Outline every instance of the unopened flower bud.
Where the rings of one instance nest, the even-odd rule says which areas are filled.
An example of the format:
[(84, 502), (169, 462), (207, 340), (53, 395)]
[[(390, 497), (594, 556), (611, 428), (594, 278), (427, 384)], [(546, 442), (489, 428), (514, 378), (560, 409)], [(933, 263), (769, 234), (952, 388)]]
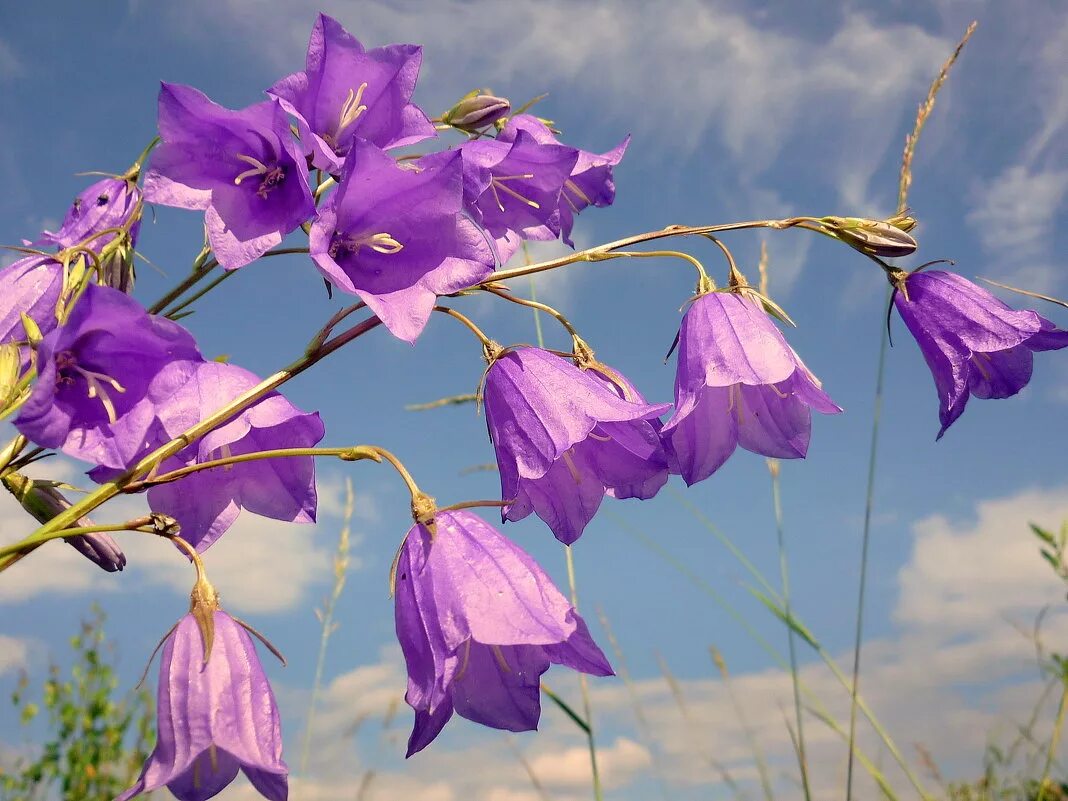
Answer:
[(507, 99), (497, 97), (489, 93), (489, 90), (475, 90), (465, 96), (453, 107), (442, 115), (442, 122), (465, 132), (474, 132), (488, 127), (509, 114), (511, 107)]
[[(19, 501), (23, 508), (40, 523), (46, 523), (70, 507), (71, 503), (51, 483), (30, 479), (13, 471), (2, 479), (4, 485)], [(121, 571), (126, 566), (126, 557), (112, 537), (106, 533), (99, 532), (67, 538), (66, 542), (77, 549), (81, 554), (107, 572)], [(94, 525), (89, 518), (84, 517), (75, 522), (75, 527), (86, 527)]]
[(820, 222), (828, 232), (855, 249), (868, 255), (887, 258), (901, 257), (912, 254), (917, 249), (917, 243), (908, 232), (915, 224), (915, 220), (907, 215), (898, 215), (888, 221), (846, 217), (821, 217)]

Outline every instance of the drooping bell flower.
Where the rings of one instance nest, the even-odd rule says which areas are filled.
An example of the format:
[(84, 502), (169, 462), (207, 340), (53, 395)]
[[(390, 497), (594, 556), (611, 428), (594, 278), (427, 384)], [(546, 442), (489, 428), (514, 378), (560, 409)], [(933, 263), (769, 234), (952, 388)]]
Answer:
[(909, 273), (897, 287), (894, 303), (909, 331), (913, 334), (932, 373), (940, 401), (939, 415), (941, 427), (936, 438), (941, 438), (948, 428), (963, 412), (970, 396), (981, 398), (1007, 398), (1016, 394), (1030, 381), (1033, 365), (1033, 352), (1060, 349), (1068, 345), (1068, 333), (1034, 311), (1012, 309), (985, 289), (958, 275), (941, 270)]
[(677, 458), (681, 475), (689, 485), (706, 478), (716, 471), (739, 446), (765, 456), (783, 459), (805, 457), (811, 434), (811, 408), (827, 415), (843, 411), (828, 396), (757, 301), (736, 292), (709, 292), (695, 299), (687, 309), (680, 329), (675, 392), (675, 412), (662, 429), (662, 437)]
[(162, 142), (152, 153), (151, 166), (143, 181), (146, 201), (189, 209), (204, 210), (209, 241), (217, 261), (226, 269), (235, 269), (255, 260), (315, 214), (315, 205), (308, 181), (306, 160), (290, 133), (286, 114), (277, 101), (262, 102), (237, 111), (221, 107), (193, 87), (163, 83), (159, 94), (158, 123)]
[(155, 748), (143, 766), (138, 781), (115, 800), (122, 801), (165, 787), (180, 801), (206, 801), (221, 792), (242, 771), (260, 794), (271, 801), (285, 801), (288, 796), (288, 768), (283, 760), (280, 718), (275, 698), (250, 635), (241, 624), (220, 609), (204, 613), (212, 617), (214, 633), (208, 646), (193, 612), (183, 617), (167, 638), (162, 650), (157, 697), (157, 736)]
[[(24, 509), (40, 523), (46, 523), (70, 507), (71, 503), (52, 482), (30, 479), (17, 472), (10, 472), (1, 479), (5, 487), (17, 498)], [(126, 564), (126, 557), (116, 542), (107, 532), (98, 532), (66, 538), (64, 541), (73, 547), (89, 560), (107, 572), (122, 571)], [(88, 527), (94, 525), (88, 517), (82, 517), (70, 527)]]
[[(612, 169), (621, 162), (630, 140), (629, 134), (614, 148), (602, 154), (578, 150), (578, 158), (560, 193), (558, 205), (561, 237), (567, 245), (574, 247), (571, 235), (574, 223), (574, 216), (589, 206), (606, 207), (613, 203), (616, 194)], [(513, 142), (521, 131), (531, 135), (540, 145), (561, 144), (549, 128), (534, 115), (520, 114), (509, 119), (507, 124), (498, 136), (497, 141)]]
[(34, 255), (20, 259), (0, 271), (0, 344), (24, 340), (28, 337), (20, 315), (25, 314), (34, 322), (43, 335), (50, 333), (58, 325), (57, 310), (64, 287), (64, 269), (62, 263), (51, 257)]
[(434, 739), (454, 713), (492, 728), (519, 731), (536, 729), (540, 716), (540, 676), (554, 663), (595, 676), (613, 675), (611, 666), (590, 635), (585, 623), (534, 560), (499, 532), (472, 512), (437, 512), (432, 527), (417, 524), (408, 532), (398, 559), (395, 580), (396, 629), (409, 673), (406, 701), (415, 711), (415, 723), (408, 745), (407, 756), (422, 750)]
[[(171, 516), (180, 523), (182, 538), (202, 552), (211, 545), (231, 526), (242, 509), (269, 518), (298, 523), (314, 523), (317, 504), (314, 457), (306, 456), (256, 460), (194, 472), (174, 482), (152, 486), (146, 495), (151, 510)], [(274, 392), (160, 465), (158, 474), (225, 457), (276, 449), (315, 446), (326, 433), (318, 413), (303, 413), (281, 395)], [(154, 402), (165, 441), (182, 433), (260, 382), (254, 374), (237, 366), (212, 362), (199, 362), (186, 382), (168, 390), (168, 397)], [(94, 479), (108, 476), (94, 473)]]
[(139, 415), (146, 412), (141, 404), (153, 379), (168, 363), (201, 359), (194, 338), (177, 323), (148, 314), (139, 303), (118, 290), (89, 283), (64, 324), (47, 334), (36, 347), (38, 376), (31, 393), (14, 422), (17, 429), (37, 445), (62, 450), (65, 454), (112, 468), (124, 468), (142, 433), (121, 427), (129, 436), (117, 437), (116, 423), (137, 406)]
[[(579, 158), (579, 151), (559, 144), (542, 144), (525, 131), (517, 131), (513, 142), (483, 139), (468, 142), (460, 146), (465, 165), (465, 200), (468, 211), (498, 243), (504, 259), (514, 251), (519, 239), (552, 240), (558, 237), (561, 229), (560, 200), (561, 191)], [(426, 163), (443, 156), (435, 154), (419, 162)]]
[(418, 77), (423, 49), (417, 45), (400, 44), (367, 50), (333, 18), (320, 13), (310, 36), (305, 70), (282, 79), (268, 90), (268, 94), (278, 99), (286, 110), (296, 117), (301, 140), (315, 167), (337, 176), (354, 140), (360, 139), (385, 149), (411, 144), (436, 135), (434, 126), (422, 111), (410, 102)]
[(493, 254), (482, 231), (463, 215), (462, 164), (460, 153), (452, 152), (431, 167), (404, 168), (383, 151), (366, 142), (353, 141), (339, 183), (312, 226), (309, 241), (311, 256), (323, 276), (337, 287), (360, 296), (395, 336), (412, 343), (424, 328), (438, 295), (454, 292), (479, 282), (493, 270)]
[(133, 253), (141, 222), (141, 191), (135, 181), (120, 177), (109, 177), (93, 183), (75, 198), (59, 230), (42, 232), (36, 244), (49, 244), (61, 249), (81, 244), (95, 252), (101, 260), (101, 271), (104, 284), (125, 292), (131, 291), (133, 283)]
[(502, 498), (512, 502), (501, 510), (504, 520), (518, 521), (534, 511), (565, 545), (575, 542), (596, 512), (606, 493), (618, 497), (651, 498), (667, 479), (667, 460), (653, 423), (670, 406), (648, 404), (636, 393), (627, 398), (620, 386), (579, 368), (567, 360), (540, 348), (523, 347), (498, 355), (486, 373), (483, 396), (487, 424), (499, 466)]

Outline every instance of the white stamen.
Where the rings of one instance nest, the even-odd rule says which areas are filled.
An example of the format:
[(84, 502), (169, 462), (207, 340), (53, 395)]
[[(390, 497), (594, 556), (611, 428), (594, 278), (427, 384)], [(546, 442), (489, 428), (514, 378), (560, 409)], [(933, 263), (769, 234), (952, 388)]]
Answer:
[(536, 202), (525, 197), (509, 187), (504, 183), (505, 181), (521, 179), (531, 179), (535, 176), (531, 173), (525, 174), (502, 176), (492, 176), (490, 185), (494, 192), (494, 195), (499, 209), (503, 212), (504, 208), (498, 193), (498, 190), (502, 191), (520, 201), (535, 209), (540, 209), (540, 205)]
[(252, 165), (252, 168), (236, 176), (234, 180), (235, 185), (240, 185), (244, 179), (258, 175), (266, 174), (268, 171), (268, 167), (257, 159), (253, 157), (243, 154), (237, 154), (235, 158), (248, 164)]
[(507, 673), (511, 673), (512, 671), (505, 658), (499, 645), (493, 645), (492, 650), (502, 670)]
[(363, 82), (356, 90), (350, 89), (346, 100), (342, 107), (336, 131), (336, 136), (340, 137), (341, 132), (350, 125), (356, 122), (361, 115), (367, 110), (367, 106), (361, 103), (362, 97), (368, 86), (367, 82)]

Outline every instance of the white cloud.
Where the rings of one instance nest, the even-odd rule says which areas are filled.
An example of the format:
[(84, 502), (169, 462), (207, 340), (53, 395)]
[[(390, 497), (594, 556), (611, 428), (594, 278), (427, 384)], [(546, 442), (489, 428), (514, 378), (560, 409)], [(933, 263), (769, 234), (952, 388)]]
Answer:
[[(583, 746), (574, 747), (543, 752), (531, 761), (531, 769), (545, 786), (579, 789), (591, 786), (592, 776), (588, 747)], [(603, 746), (598, 749), (598, 767), (604, 786), (609, 789), (627, 784), (638, 774), (651, 767), (651, 755), (645, 747), (628, 738), (619, 737), (610, 745)]]
[(26, 665), (29, 649), (26, 641), (5, 635), (0, 634), (0, 677), (10, 671), (21, 668)]

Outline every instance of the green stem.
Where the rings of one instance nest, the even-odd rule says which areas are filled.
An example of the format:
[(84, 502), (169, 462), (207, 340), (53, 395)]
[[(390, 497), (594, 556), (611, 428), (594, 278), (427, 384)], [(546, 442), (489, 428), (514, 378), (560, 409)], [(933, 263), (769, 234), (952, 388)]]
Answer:
[[(780, 465), (778, 461), (769, 459), (768, 463), (772, 481), (772, 497), (775, 520), (784, 613), (788, 618), (792, 618), (788, 565), (785, 547), (784, 520), (781, 500)], [(805, 746), (798, 665), (796, 650), (795, 633), (793, 627), (788, 627), (788, 651), (795, 711), (795, 723), (797, 730), (797, 752), (804, 796), (807, 801), (811, 801), (811, 792)]]
[(56, 539), (65, 539), (86, 534), (131, 531), (138, 531), (144, 533), (155, 533), (152, 523), (152, 518), (146, 516), (122, 523), (73, 527), (31, 536), (17, 543), (8, 546), (0, 547), (0, 558), (18, 556), (23, 550), (35, 548), (44, 543)]
[[(599, 772), (596, 750), (594, 726), (592, 716), (592, 707), (586, 674), (579, 672), (579, 678), (584, 717), (586, 722), (586, 735), (590, 759), (593, 788), (593, 792), (595, 801), (603, 801), (603, 792)], [(575, 574), (573, 555), (571, 547), (564, 545), (571, 604), (577, 615), (578, 607), (577, 588)]]
[[(883, 395), (886, 356), (889, 336), (887, 327), (880, 322), (880, 340), (872, 419), (868, 465), (865, 507), (862, 536), (856, 620), (854, 639), (854, 655), (852, 671), (850, 715), (848, 737), (847, 786), (846, 800), (851, 801), (856, 733), (856, 715), (858, 702), (866, 592), (866, 581), (877, 464), (877, 456)], [(887, 304), (891, 300), (888, 294)]]
[(1046, 757), (1038, 796), (1036, 801), (1045, 801), (1050, 782), (1049, 777), (1059, 743), (1065, 718), (1066, 708), (1068, 704), (1068, 678), (1062, 678), (1063, 685), (1054, 726)]
[(210, 282), (205, 286), (173, 308), (166, 312), (165, 316), (172, 319), (179, 313), (188, 307), (229, 278), (236, 274), (237, 271), (225, 271)]
[(170, 304), (205, 277), (211, 270), (218, 266), (218, 262), (214, 258), (202, 263), (196, 263), (189, 275), (146, 310), (151, 314), (158, 314)]
[(142, 480), (130, 482), (123, 488), (123, 492), (134, 493), (156, 485), (173, 482), (196, 472), (248, 462), (266, 459), (309, 456), (314, 457), (337, 457), (347, 461), (354, 461), (364, 459), (379, 461), (378, 449), (371, 446), (350, 446), (348, 447), (312, 447), (277, 449), (254, 452), (215, 459), (191, 465), (156, 476), (150, 476)]
[(331, 593), (326, 602), (325, 607), (320, 617), (322, 627), (314, 678), (302, 742), (300, 762), (301, 774), (306, 770), (318, 698), (321, 688), (328, 642), (335, 627), (333, 620), (335, 609), (345, 584), (349, 558), (351, 523), (354, 507), (354, 495), (351, 480), (346, 479), (346, 494), (342, 525), (334, 561), (335, 578)]
[[(654, 253), (644, 252), (612, 253), (619, 249), (646, 242), (677, 236), (703, 235), (743, 229), (768, 228), (779, 230), (795, 227), (809, 228), (809, 217), (796, 217), (779, 220), (757, 220), (706, 226), (690, 226), (672, 225), (659, 230), (635, 235), (604, 244), (572, 254), (547, 261), (494, 272), (482, 281), (482, 285), (546, 271), (579, 262), (594, 262), (623, 256), (642, 257), (666, 255), (679, 256), (679, 252), (669, 251)], [(686, 254), (681, 254), (693, 263), (697, 261)], [(701, 274), (704, 270), (696, 263)]]

